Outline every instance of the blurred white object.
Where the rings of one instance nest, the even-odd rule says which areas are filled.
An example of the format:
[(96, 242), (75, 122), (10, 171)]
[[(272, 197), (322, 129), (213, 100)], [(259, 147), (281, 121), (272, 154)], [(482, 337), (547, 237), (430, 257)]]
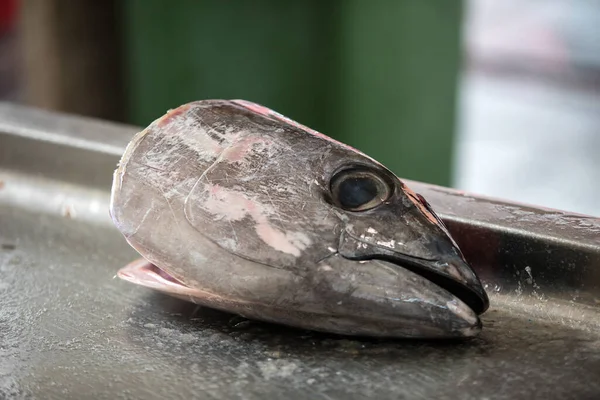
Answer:
[(529, 0), (473, 0), (467, 2), (467, 17), (465, 29), (466, 62), (461, 87), (460, 110), (454, 186), (472, 192), (576, 212), (600, 216), (600, 0)]

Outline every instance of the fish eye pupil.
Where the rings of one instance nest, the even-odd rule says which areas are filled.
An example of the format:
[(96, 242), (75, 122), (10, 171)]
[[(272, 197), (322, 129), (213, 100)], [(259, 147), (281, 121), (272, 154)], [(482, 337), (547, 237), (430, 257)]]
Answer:
[(364, 168), (351, 168), (339, 172), (332, 177), (330, 189), (335, 203), (343, 209), (351, 211), (363, 211), (374, 208), (388, 199), (392, 191), (390, 186), (385, 177), (381, 175), (378, 171)]
[(369, 202), (375, 198), (379, 193), (377, 182), (368, 177), (349, 177), (340, 182), (338, 189), (338, 200), (342, 207), (352, 209), (357, 208)]

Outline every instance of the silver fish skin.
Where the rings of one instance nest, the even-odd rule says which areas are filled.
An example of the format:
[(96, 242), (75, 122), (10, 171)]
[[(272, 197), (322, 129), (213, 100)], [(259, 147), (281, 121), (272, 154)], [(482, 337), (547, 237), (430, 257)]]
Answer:
[(205, 100), (188, 103), (170, 111), (136, 135), (127, 146), (114, 176), (109, 210), (115, 225), (142, 258), (121, 269), (118, 274), (122, 279), (202, 305), (258, 320), (336, 334), (399, 338), (448, 338), (476, 336), (483, 328), (479, 316), (490, 306), (487, 294), (450, 234), (425, 199), (408, 188), (397, 176), (371, 157), (255, 103), (239, 100)]

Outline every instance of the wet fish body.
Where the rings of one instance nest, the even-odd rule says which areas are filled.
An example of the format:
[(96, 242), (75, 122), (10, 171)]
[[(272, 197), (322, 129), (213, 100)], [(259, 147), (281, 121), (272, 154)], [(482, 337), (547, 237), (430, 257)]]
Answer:
[(359, 151), (301, 125), (259, 105), (243, 101), (207, 100), (187, 104), (168, 112), (131, 140), (114, 175), (110, 211), (113, 221), (131, 246), (144, 257), (118, 271), (120, 278), (199, 304), (251, 318), (315, 330), (351, 335), (425, 338), (470, 337), (482, 330), (479, 315), (488, 308), (488, 298), (480, 282), (444, 226), (424, 198), (412, 191), (384, 166)]

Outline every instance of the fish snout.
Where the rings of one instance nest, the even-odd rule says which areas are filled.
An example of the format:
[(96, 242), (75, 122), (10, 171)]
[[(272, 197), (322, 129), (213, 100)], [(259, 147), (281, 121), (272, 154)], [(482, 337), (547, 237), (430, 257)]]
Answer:
[(388, 266), (397, 270), (408, 270), (447, 292), (468, 306), (472, 311), (478, 315), (486, 311), (489, 306), (489, 299), (479, 279), (467, 262), (459, 249), (450, 237), (444, 234), (433, 234), (407, 235), (405, 231), (398, 235), (391, 233), (379, 232), (372, 228), (360, 229), (364, 233), (357, 234), (356, 226), (349, 226), (341, 232), (338, 250), (339, 255), (347, 259), (356, 261), (375, 260), (385, 261)]
[(352, 260), (337, 254), (319, 262), (313, 289), (316, 301), (322, 303), (323, 311), (329, 316), (326, 321), (327, 330), (346, 334), (390, 337), (427, 338), (462, 338), (475, 336), (481, 331), (482, 325), (477, 313), (457, 296), (428, 279), (410, 270), (385, 260)]

